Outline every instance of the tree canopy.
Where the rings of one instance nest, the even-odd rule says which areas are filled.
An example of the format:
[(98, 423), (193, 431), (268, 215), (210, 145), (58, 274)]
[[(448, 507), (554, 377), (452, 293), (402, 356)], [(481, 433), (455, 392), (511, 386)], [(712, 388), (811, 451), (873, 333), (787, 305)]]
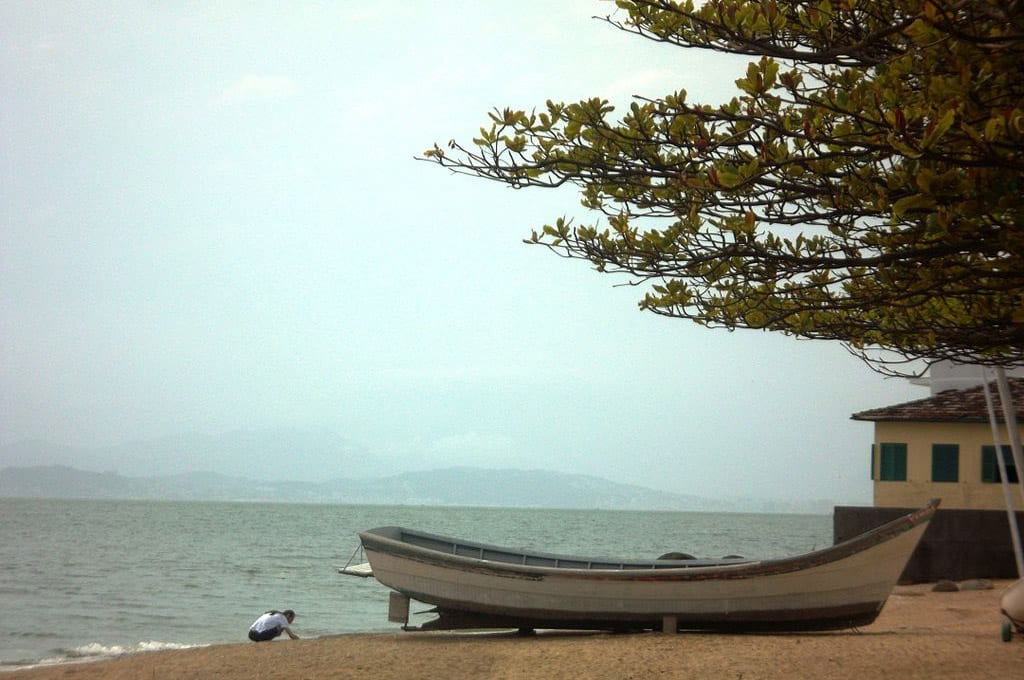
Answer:
[(712, 327), (768, 329), (808, 338), (839, 340), (865, 358), (880, 348), (903, 358), (946, 359), (1004, 365), (1024, 365), (1024, 185), (1024, 0), (710, 0), (699, 4), (666, 0), (617, 0), (617, 12), (603, 19), (617, 28), (667, 45), (751, 56), (733, 100), (715, 105), (690, 101), (684, 89), (657, 97), (636, 97), (622, 114), (600, 97), (568, 104), (549, 101), (532, 111), (495, 109), (475, 139), (433, 146), (424, 156), (452, 170), (520, 187), (578, 186), (584, 206), (599, 213), (591, 225), (560, 218), (536, 230), (526, 241), (593, 264), (599, 271), (624, 274), (645, 288), (640, 308)]

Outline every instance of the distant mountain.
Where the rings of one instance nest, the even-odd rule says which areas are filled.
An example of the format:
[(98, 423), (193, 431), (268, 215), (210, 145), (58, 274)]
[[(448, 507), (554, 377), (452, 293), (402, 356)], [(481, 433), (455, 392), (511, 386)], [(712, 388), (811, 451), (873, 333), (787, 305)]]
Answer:
[(142, 477), (84, 471), (64, 465), (0, 468), (0, 497), (36, 497), (59, 498), (200, 500), (374, 504), (391, 504), (594, 509), (791, 512), (830, 513), (832, 505), (824, 502), (773, 504), (762, 501), (723, 501), (676, 494), (608, 481), (597, 477), (538, 470), (451, 468), (374, 478), (339, 478), (323, 482), (269, 481), (204, 472)]
[(701, 509), (709, 503), (706, 499), (650, 489), (641, 486), (616, 483), (598, 477), (541, 470), (491, 469), (455, 467), (419, 472), (410, 472), (376, 479), (354, 480), (337, 480), (327, 484), (341, 496), (355, 503), (399, 503), (433, 505), (642, 509)]
[(330, 431), (307, 431), (283, 429), (233, 431), (214, 435), (190, 433), (125, 443), (114, 446), (90, 448), (57, 445), (42, 441), (26, 441), (0, 446), (0, 468), (57, 465), (102, 472), (113, 472), (130, 477), (184, 474), (194, 470), (208, 470), (225, 476), (272, 480), (284, 478), (311, 481), (347, 476), (361, 477), (383, 469), (384, 461)]

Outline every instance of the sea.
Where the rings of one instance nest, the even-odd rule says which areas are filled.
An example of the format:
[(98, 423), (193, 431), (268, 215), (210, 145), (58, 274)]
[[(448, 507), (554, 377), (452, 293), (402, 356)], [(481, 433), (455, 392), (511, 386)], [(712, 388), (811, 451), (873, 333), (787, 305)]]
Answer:
[[(707, 558), (733, 555), (770, 558), (806, 552), (832, 544), (832, 521), (829, 515), (810, 515), (471, 507), (393, 506), (166, 501), (67, 500), (0, 498), (0, 670), (109, 657), (130, 653), (245, 641), (249, 625), (266, 609), (294, 609), (293, 630), (303, 638), (397, 630), (387, 619), (388, 589), (373, 579), (338, 574), (339, 567), (362, 561), (357, 532), (379, 526), (397, 525), (505, 546), (607, 558), (654, 557), (673, 550)], [(411, 625), (428, 620), (427, 606), (413, 603)]]

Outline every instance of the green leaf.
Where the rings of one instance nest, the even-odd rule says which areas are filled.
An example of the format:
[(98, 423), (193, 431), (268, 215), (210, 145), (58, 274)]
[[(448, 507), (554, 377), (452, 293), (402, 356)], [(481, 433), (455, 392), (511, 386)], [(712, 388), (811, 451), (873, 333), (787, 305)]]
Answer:
[(928, 148), (943, 137), (953, 125), (956, 119), (956, 112), (952, 109), (948, 109), (925, 135), (922, 139), (921, 145), (924, 150)]
[(920, 194), (914, 194), (900, 199), (893, 204), (892, 212), (895, 217), (901, 220), (910, 212), (914, 212), (929, 211), (934, 209), (936, 205), (935, 199), (931, 196)]

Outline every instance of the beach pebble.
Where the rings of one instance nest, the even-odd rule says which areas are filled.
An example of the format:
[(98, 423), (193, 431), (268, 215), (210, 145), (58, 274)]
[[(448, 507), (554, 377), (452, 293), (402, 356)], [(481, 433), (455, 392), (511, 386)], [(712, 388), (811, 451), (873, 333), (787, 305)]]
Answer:
[(974, 579), (976, 580), (966, 581), (959, 585), (960, 590), (992, 590), (994, 587), (991, 581), (987, 579)]

